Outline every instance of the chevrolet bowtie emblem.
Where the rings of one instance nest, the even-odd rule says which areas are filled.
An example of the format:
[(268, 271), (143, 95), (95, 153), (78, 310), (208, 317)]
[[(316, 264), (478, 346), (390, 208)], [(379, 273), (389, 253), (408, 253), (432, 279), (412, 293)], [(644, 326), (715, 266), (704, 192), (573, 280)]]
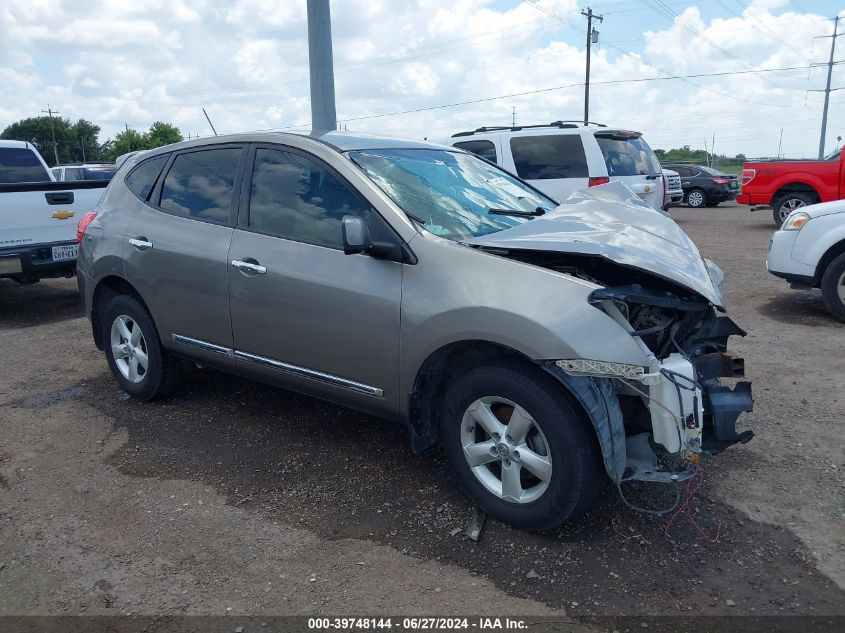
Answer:
[(63, 210), (61, 211), (56, 211), (52, 213), (51, 217), (54, 219), (66, 219), (70, 218), (74, 216), (74, 211)]

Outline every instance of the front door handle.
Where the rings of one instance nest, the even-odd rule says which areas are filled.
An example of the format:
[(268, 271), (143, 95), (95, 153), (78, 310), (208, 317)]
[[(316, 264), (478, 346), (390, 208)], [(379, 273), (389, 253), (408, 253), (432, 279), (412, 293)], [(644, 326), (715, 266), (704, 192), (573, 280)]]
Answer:
[(128, 242), (137, 249), (141, 251), (150, 249), (153, 247), (153, 243), (147, 240), (147, 238), (142, 236), (137, 237), (129, 239)]
[(252, 273), (257, 274), (266, 274), (267, 268), (259, 264), (254, 260), (250, 261), (246, 260), (232, 260), (231, 265), (246, 274)]

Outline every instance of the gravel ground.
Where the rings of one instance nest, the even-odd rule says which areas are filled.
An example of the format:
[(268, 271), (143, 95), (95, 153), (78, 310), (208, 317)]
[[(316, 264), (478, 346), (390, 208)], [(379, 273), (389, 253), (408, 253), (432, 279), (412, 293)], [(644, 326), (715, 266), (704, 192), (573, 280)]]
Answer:
[[(577, 524), (544, 534), (523, 533), (488, 519), (479, 543), (462, 536), (472, 507), (456, 487), (438, 450), (411, 456), (402, 428), (309, 398), (214, 372), (194, 372), (171, 400), (150, 404), (129, 400), (117, 389), (92, 341), (72, 280), (50, 280), (27, 288), (0, 281), (0, 614), (249, 614), (512, 613), (562, 616), (573, 630), (602, 616), (620, 614), (845, 615), (845, 467), (842, 438), (845, 329), (825, 312), (817, 291), (795, 291), (765, 272), (765, 246), (773, 228), (770, 215), (727, 204), (713, 210), (677, 209), (672, 214), (706, 254), (725, 269), (728, 312), (750, 335), (733, 345), (743, 356), (756, 394), (755, 412), (742, 418), (741, 427), (755, 430), (753, 441), (705, 461), (689, 507), (672, 521), (627, 510), (613, 490), (606, 490), (593, 510)], [(656, 507), (672, 502), (666, 492), (642, 487), (629, 492), (640, 503)]]

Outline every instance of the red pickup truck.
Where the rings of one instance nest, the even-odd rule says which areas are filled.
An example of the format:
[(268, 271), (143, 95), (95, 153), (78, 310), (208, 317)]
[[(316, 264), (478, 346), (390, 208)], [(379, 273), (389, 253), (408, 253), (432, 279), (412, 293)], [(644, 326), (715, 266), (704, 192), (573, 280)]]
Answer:
[(764, 206), (772, 206), (774, 222), (779, 227), (793, 209), (812, 204), (845, 198), (845, 180), (842, 175), (845, 170), (845, 156), (840, 150), (823, 160), (778, 160), (755, 162), (747, 162), (743, 165), (741, 194), (737, 196), (736, 201), (741, 204)]

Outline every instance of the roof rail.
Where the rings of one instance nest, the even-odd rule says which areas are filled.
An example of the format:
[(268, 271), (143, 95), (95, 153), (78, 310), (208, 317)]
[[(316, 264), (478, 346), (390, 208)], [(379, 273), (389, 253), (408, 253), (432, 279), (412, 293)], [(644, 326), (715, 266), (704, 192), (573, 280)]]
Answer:
[[(471, 136), (477, 133), (482, 133), (496, 131), (520, 131), (525, 129), (546, 128), (552, 127), (561, 128), (576, 128), (583, 125), (583, 121), (566, 121), (560, 120), (545, 124), (514, 126), (489, 126), (481, 127), (471, 131), (464, 131), (453, 134), (451, 138)], [(589, 122), (587, 123), (601, 127), (606, 127), (606, 125), (599, 123)]]
[[(581, 120), (564, 120), (562, 121), (556, 121), (551, 123), (550, 126), (565, 127), (577, 127), (579, 124), (585, 127), (588, 125), (595, 125), (599, 127), (607, 127), (606, 125), (598, 122), (587, 121), (586, 124)], [(576, 125), (566, 125), (568, 124), (578, 124)]]

